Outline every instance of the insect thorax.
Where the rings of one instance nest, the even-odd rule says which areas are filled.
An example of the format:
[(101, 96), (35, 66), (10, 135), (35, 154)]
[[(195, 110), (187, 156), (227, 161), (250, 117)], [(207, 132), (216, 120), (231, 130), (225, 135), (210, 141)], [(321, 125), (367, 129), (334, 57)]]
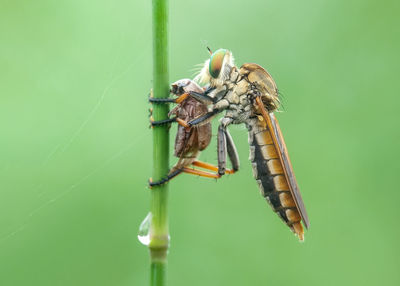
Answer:
[(250, 118), (256, 116), (256, 112), (254, 104), (256, 96), (260, 96), (261, 95), (256, 85), (249, 82), (246, 76), (241, 75), (239, 71), (236, 67), (232, 67), (229, 73), (222, 82), (219, 78), (219, 80), (215, 80), (211, 82), (211, 86), (215, 87), (215, 90), (209, 95), (217, 99), (217, 103), (215, 104), (214, 108), (226, 109), (225, 119), (229, 119), (230, 123), (236, 124), (245, 123)]

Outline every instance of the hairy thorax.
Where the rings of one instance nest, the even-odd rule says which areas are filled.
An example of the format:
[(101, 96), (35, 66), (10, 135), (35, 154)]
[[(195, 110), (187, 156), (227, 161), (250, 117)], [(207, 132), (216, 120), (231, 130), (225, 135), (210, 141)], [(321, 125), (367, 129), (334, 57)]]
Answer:
[(241, 75), (236, 67), (232, 67), (229, 74), (223, 82), (212, 82), (211, 86), (215, 88), (210, 94), (210, 96), (217, 99), (217, 103), (211, 109), (225, 109), (226, 113), (222, 121), (228, 124), (236, 124), (245, 123), (249, 118), (254, 116), (254, 98), (256, 93), (253, 89), (253, 87), (244, 76)]

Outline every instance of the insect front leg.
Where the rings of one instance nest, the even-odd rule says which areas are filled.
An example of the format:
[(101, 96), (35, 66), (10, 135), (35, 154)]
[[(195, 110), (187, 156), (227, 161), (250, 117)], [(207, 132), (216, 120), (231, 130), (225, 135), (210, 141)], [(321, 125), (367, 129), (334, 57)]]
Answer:
[[(150, 122), (152, 127), (157, 126), (159, 126), (175, 122), (184, 127), (188, 128), (190, 127), (187, 123), (187, 122), (177, 117), (168, 118), (163, 120), (155, 121), (154, 120), (152, 116), (152, 110), (151, 108), (150, 115)], [(156, 98), (150, 97), (149, 100), (152, 104), (162, 104), (175, 103), (179, 104), (189, 96), (188, 92), (183, 94), (181, 95), (176, 99), (172, 99), (166, 98), (168, 99), (162, 98)], [(177, 107), (176, 107), (168, 113), (168, 116), (175, 113)]]
[(188, 122), (189, 127), (199, 125), (206, 122), (208, 120), (229, 107), (229, 103), (226, 99), (222, 99), (216, 103), (210, 108), (208, 112)]
[[(165, 104), (174, 103), (179, 104), (187, 98), (190, 94), (186, 92), (180, 95), (175, 99), (169, 98), (154, 98), (152, 89), (151, 89), (149, 98), (149, 102), (152, 104)], [(150, 119), (151, 125), (152, 127), (157, 126), (163, 125), (175, 122), (185, 127), (189, 127), (185, 121), (181, 119), (175, 117), (157, 121), (154, 121), (153, 117), (152, 116), (152, 108), (150, 114)], [(167, 115), (170, 116), (171, 112)]]
[(219, 110), (215, 109), (208, 112), (203, 115), (196, 118), (192, 120), (187, 123), (189, 127), (195, 126), (204, 123), (209, 119), (222, 111), (223, 110)]
[(193, 90), (189, 91), (190, 96), (191, 96), (200, 102), (207, 105), (211, 104), (216, 102), (216, 99), (212, 96), (209, 95), (215, 90), (215, 87), (213, 87), (207, 86), (209, 87), (205, 88), (203, 92), (195, 91)]
[(153, 104), (165, 104), (174, 103), (178, 104), (182, 102), (184, 100), (189, 96), (190, 96), (190, 93), (184, 93), (178, 96), (178, 97), (174, 99), (170, 98), (155, 98), (150, 96), (149, 98), (149, 102)]
[[(208, 94), (215, 89), (213, 88), (208, 88), (203, 93), (192, 91), (186, 92), (180, 95), (176, 99), (166, 98), (154, 98), (151, 91), (150, 95), (149, 100), (152, 104), (165, 104), (174, 103), (179, 104), (183, 102), (187, 97), (191, 96), (196, 99), (203, 103), (208, 104), (213, 102), (213, 98), (209, 97)], [(198, 123), (191, 124), (181, 119), (176, 117), (157, 121), (150, 119), (152, 127), (156, 126), (163, 125), (171, 123), (176, 122), (182, 126), (188, 128), (192, 126), (192, 125), (196, 125), (209, 118), (218, 112), (214, 113), (215, 111), (211, 113), (203, 115), (205, 118), (201, 118)]]
[(192, 97), (205, 104), (215, 103), (214, 102), (216, 101), (211, 97), (207, 95), (209, 94), (205, 92), (203, 93), (196, 92), (194, 91), (190, 91), (189, 93)]
[(170, 118), (162, 120), (156, 121), (155, 122), (151, 116), (150, 120), (151, 124), (152, 127), (157, 126), (159, 126), (167, 124), (176, 122), (177, 123), (182, 126), (186, 128), (190, 128), (191, 126), (185, 121), (177, 117)]
[[(175, 103), (179, 104), (180, 103), (187, 98), (190, 94), (188, 93), (184, 93), (180, 95), (176, 98), (175, 99), (171, 98), (154, 98), (153, 95), (153, 89), (150, 90), (149, 98), (149, 102), (153, 104), (164, 104)], [(173, 89), (169, 92), (173, 93)]]

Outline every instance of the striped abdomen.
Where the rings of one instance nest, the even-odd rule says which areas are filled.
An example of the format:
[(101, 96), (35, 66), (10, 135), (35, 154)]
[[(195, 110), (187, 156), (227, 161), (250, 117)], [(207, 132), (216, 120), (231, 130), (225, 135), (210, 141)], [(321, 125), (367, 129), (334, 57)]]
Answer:
[(270, 132), (266, 126), (265, 121), (261, 121), (257, 118), (252, 118), (247, 122), (247, 126), (249, 133), (250, 155), (254, 176), (259, 186), (261, 193), (270, 204), (273, 209), (290, 228), (295, 233), (303, 240), (304, 231), (301, 222), (301, 217), (291, 193), (289, 187), (280, 159), (278, 151), (275, 146)]

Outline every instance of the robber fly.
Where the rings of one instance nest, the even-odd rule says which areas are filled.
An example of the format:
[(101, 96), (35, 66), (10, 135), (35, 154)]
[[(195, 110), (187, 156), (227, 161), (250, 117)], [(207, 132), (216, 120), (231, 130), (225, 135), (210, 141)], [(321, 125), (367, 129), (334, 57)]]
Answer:
[[(209, 49), (211, 56), (205, 63), (200, 73), (196, 76), (195, 80), (207, 85), (207, 89), (202, 93), (191, 94), (205, 103), (213, 102), (208, 108), (208, 112), (186, 123), (190, 126), (195, 126), (207, 121), (222, 111), (226, 111), (220, 122), (218, 135), (225, 133), (228, 125), (245, 123), (249, 133), (250, 155), (254, 176), (259, 186), (261, 193), (270, 204), (273, 209), (299, 238), (300, 240), (304, 240), (304, 231), (301, 222), (308, 228), (309, 221), (304, 204), (299, 191), (287, 150), (279, 125), (273, 113), (279, 106), (278, 89), (273, 79), (267, 71), (256, 63), (245, 63), (239, 68), (235, 67), (233, 55), (229, 50), (220, 49), (212, 53)], [(224, 165), (226, 160), (222, 157), (226, 155), (223, 136), (218, 136), (218, 158), (219, 174), (223, 175), (225, 171)]]
[[(179, 158), (177, 163), (171, 169), (166, 177), (157, 182), (150, 182), (151, 186), (159, 185), (167, 182), (182, 172), (205, 177), (218, 179), (222, 176), (217, 173), (219, 168), (211, 164), (199, 161), (197, 159), (201, 151), (207, 148), (211, 140), (212, 134), (212, 129), (211, 122), (207, 121), (192, 127), (188, 127), (184, 122), (188, 122), (208, 112), (207, 105), (189, 94), (194, 93), (203, 93), (204, 91), (197, 83), (189, 79), (182, 79), (171, 84), (171, 93), (178, 97), (175, 99), (160, 99), (150, 98), (151, 103), (164, 103), (169, 102), (178, 104), (167, 114), (172, 119), (163, 120), (162, 125), (171, 122), (176, 122), (180, 123), (176, 135), (174, 149), (174, 155)], [(233, 173), (238, 170), (239, 160), (237, 157), (231, 158), (233, 169), (225, 171), (228, 173)], [(230, 134), (226, 132), (229, 148), (236, 150)], [(213, 173), (191, 168), (195, 166), (211, 171)], [(156, 123), (153, 120), (152, 125), (160, 125), (160, 122)]]

